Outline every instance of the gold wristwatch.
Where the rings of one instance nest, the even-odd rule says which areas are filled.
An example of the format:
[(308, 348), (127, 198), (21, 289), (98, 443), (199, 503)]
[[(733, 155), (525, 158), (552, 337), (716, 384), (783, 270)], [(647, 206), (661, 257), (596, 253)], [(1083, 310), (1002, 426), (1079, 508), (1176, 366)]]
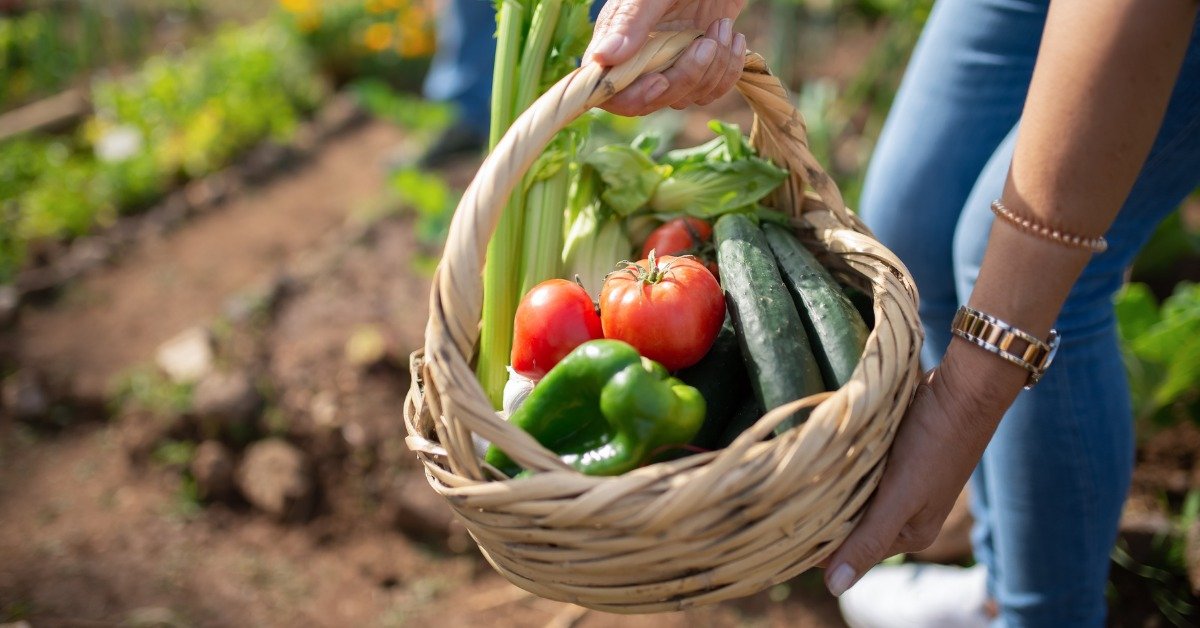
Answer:
[(1053, 360), (1059, 345), (1059, 335), (1053, 328), (1045, 342), (1030, 334), (992, 316), (967, 306), (961, 306), (954, 317), (951, 328), (953, 334), (1028, 371), (1029, 376), (1024, 388), (1031, 389), (1041, 379)]

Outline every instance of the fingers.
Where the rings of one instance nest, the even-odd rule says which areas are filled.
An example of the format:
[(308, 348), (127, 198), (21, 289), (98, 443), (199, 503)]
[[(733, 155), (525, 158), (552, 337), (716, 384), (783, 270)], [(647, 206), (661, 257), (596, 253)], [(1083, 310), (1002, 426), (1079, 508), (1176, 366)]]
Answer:
[(910, 501), (903, 497), (908, 493), (897, 486), (887, 486), (889, 477), (884, 477), (884, 482), (876, 492), (862, 520), (837, 551), (827, 559), (826, 586), (834, 596), (840, 596), (870, 569), (887, 557), (927, 548), (937, 535), (937, 526), (930, 521), (919, 521)]
[(741, 76), (744, 66), (744, 59), (746, 51), (746, 40), (743, 34), (739, 33), (734, 36), (728, 64), (725, 71), (714, 87), (705, 95), (695, 100), (697, 105), (706, 105), (719, 98), (732, 89)]
[(613, 66), (628, 60), (644, 45), (653, 26), (659, 22), (666, 10), (670, 5), (671, 0), (610, 0), (603, 8), (597, 18), (592, 39), (582, 59), (584, 65), (595, 62), (608, 66)]
[(654, 110), (649, 108), (649, 104), (657, 100), (667, 89), (669, 85), (667, 77), (660, 73), (643, 75), (628, 87), (617, 94), (601, 105), (603, 109), (615, 114), (625, 116), (637, 116)]
[[(645, 75), (601, 106), (608, 111), (626, 116), (643, 115), (667, 106), (682, 108), (696, 102), (710, 102), (727, 91), (740, 76), (745, 50), (745, 39), (739, 35), (735, 37), (732, 30), (733, 22), (727, 18), (712, 23), (706, 34), (692, 42), (671, 67), (661, 73)], [(734, 54), (734, 47), (739, 40), (742, 46), (740, 54)]]
[(696, 79), (690, 89), (685, 89), (684, 85), (672, 86), (680, 88), (681, 97), (673, 101), (665, 100), (669, 94), (664, 93), (663, 99), (676, 109), (683, 109), (692, 104), (698, 96), (705, 95), (710, 91), (710, 86), (719, 82), (726, 70), (732, 43), (732, 19), (725, 18), (714, 21), (708, 28), (701, 39), (692, 44), (702, 46), (703, 53), (709, 58), (706, 63), (698, 56), (695, 60), (702, 65), (700, 78)]

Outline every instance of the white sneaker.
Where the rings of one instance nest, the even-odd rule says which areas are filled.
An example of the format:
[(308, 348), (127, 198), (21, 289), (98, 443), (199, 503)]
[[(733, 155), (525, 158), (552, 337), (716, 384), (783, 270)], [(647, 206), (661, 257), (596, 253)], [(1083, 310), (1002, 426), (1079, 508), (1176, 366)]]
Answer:
[(873, 568), (839, 598), (839, 605), (844, 619), (851, 628), (986, 628), (990, 622), (987, 612), (986, 569), (981, 565), (965, 568), (931, 564), (910, 563), (896, 566), (879, 565)]

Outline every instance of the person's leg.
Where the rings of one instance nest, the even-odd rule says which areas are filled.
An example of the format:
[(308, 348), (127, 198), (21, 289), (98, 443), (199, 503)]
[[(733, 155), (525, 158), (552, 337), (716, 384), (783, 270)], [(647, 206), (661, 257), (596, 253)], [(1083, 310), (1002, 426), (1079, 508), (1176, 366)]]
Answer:
[[(1108, 235), (1110, 249), (1094, 258), (1071, 293), (1055, 325), (1063, 339), (1054, 363), (1035, 389), (1023, 392), (1004, 418), (985, 454), (978, 474), (988, 503), (982, 513), (992, 549), (989, 559), (993, 591), (1001, 609), (1001, 626), (1103, 625), (1106, 609), (1104, 596), (1110, 556), (1134, 461), (1130, 399), (1116, 332), (1113, 296), (1122, 284), (1124, 272), (1157, 225), (1200, 181), (1200, 32), (1196, 33), (1159, 136), (1130, 196)], [(974, 285), (993, 218), (988, 206), (1001, 192), (1011, 159), (1015, 129), (989, 162), (967, 202), (954, 241), (954, 257), (959, 296), (965, 300)]]
[(447, 0), (438, 17), (438, 47), (424, 85), (424, 95), (430, 100), (453, 103), (458, 109), (458, 119), (482, 137), (487, 137), (492, 76), (496, 44), (494, 36), (496, 27), (494, 6), (489, 0)]
[[(878, 142), (865, 181), (860, 212), (877, 237), (903, 260), (913, 275), (920, 293), (920, 312), (926, 335), (922, 359), (925, 369), (936, 365), (950, 339), (949, 326), (958, 304), (952, 265), (953, 233), (964, 204), (983, 167), (1019, 117), (1026, 96), (1046, 16), (1047, 0), (944, 0), (936, 4), (914, 53)], [(976, 521), (972, 534), (976, 561), (990, 563), (990, 536), (986, 523), (987, 491), (979, 472), (972, 478), (971, 505)]]

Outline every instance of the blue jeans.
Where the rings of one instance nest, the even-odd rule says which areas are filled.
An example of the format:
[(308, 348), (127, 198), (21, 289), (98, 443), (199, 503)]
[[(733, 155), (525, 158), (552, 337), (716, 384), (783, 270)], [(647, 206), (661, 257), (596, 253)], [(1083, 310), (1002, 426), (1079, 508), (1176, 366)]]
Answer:
[[(457, 109), (457, 117), (460, 122), (483, 136), (489, 134), (490, 102), (496, 44), (496, 8), (490, 0), (448, 0), (443, 5), (437, 24), (438, 48), (424, 83), (424, 96), (431, 100), (452, 103)], [(605, 0), (593, 0), (591, 14), (593, 21)]]
[[(1118, 343), (1112, 297), (1122, 284), (1124, 272), (1157, 225), (1200, 181), (1200, 29), (1196, 29), (1160, 133), (1129, 197), (1107, 235), (1111, 248), (1093, 258), (1072, 290), (1055, 326), (1064, 338), (1054, 364), (1036, 389), (1022, 392), (1006, 414), (971, 480), (975, 557), (989, 568), (989, 591), (1002, 609), (997, 624), (1005, 626), (1103, 626), (1109, 559), (1133, 466), (1133, 437), (1130, 400)], [(1048, 0), (941, 0), (935, 7), (913, 55), (869, 168), (861, 204), (861, 215), (879, 238), (906, 262), (921, 292), (920, 311), (927, 336), (922, 356), (927, 367), (937, 363), (949, 342), (951, 316), (973, 289), (993, 217), (988, 204), (1001, 194), (1045, 21)]]

